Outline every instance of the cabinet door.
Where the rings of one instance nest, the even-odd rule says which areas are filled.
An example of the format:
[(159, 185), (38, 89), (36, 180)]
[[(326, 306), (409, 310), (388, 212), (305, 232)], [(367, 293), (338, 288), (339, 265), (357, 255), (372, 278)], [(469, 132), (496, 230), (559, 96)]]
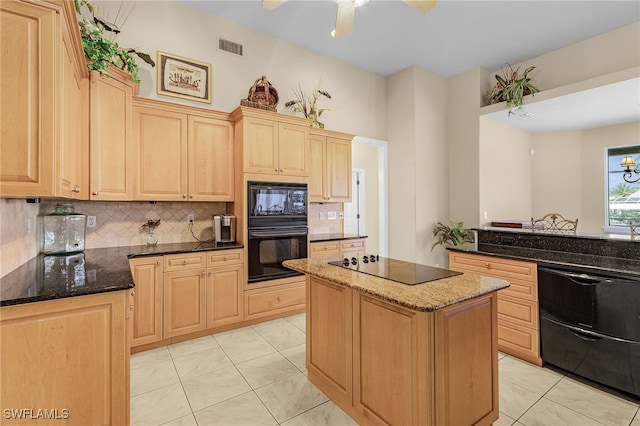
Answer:
[(242, 321), (243, 315), (243, 265), (240, 264), (226, 266), (213, 268), (209, 268), (207, 274), (207, 328), (220, 326)]
[(278, 130), (278, 173), (291, 176), (309, 176), (308, 166), (309, 158), (309, 128), (290, 124), (279, 123)]
[(243, 131), (244, 172), (275, 174), (278, 173), (277, 153), (278, 131), (278, 127), (277, 123), (273, 121), (254, 118), (244, 118)]
[(329, 137), (326, 138), (326, 154), (325, 189), (326, 195), (331, 202), (347, 202), (351, 201), (351, 175), (352, 171), (351, 148), (351, 141)]
[(133, 109), (137, 167), (134, 198), (138, 200), (171, 201), (183, 201), (187, 199), (187, 115), (144, 107), (135, 106)]
[(131, 111), (132, 93), (133, 89), (132, 85), (121, 82), (111, 76), (102, 78), (97, 72), (93, 72), (90, 77), (90, 186), (90, 200), (119, 200), (124, 201), (133, 199), (133, 147), (131, 141), (132, 122)]
[(326, 197), (324, 184), (326, 167), (325, 162), (325, 147), (326, 139), (324, 136), (313, 134), (309, 134), (309, 150), (310, 154), (309, 163), (309, 172), (308, 195), (309, 202), (323, 202), (327, 201)]
[(169, 272), (164, 274), (164, 339), (206, 329), (206, 273), (204, 269), (195, 269), (182, 272)]
[(189, 161), (188, 165), (189, 173), (189, 199), (195, 201), (234, 201), (234, 155), (233, 134), (231, 124), (226, 121), (189, 115), (188, 122), (188, 149)]
[(82, 166), (87, 163), (89, 157), (83, 158), (89, 151), (82, 146), (89, 142), (83, 139), (82, 127), (88, 124), (83, 119), (83, 94), (86, 95), (83, 90), (83, 80), (76, 67), (72, 45), (68, 34), (63, 32), (60, 50), (60, 76), (61, 80), (60, 101), (60, 114), (61, 130), (59, 148), (59, 158), (57, 178), (58, 195), (62, 197), (81, 199), (84, 192), (84, 199), (88, 198), (88, 188), (82, 185), (83, 178), (82, 173)]
[(3, 54), (0, 63), (1, 82), (0, 115), (2, 132), (0, 143), (0, 191), (3, 196), (53, 196), (53, 186), (56, 118), (58, 113), (55, 102), (56, 97), (55, 78), (58, 74), (55, 68), (57, 47), (56, 14), (53, 10), (26, 3), (7, 1), (1, 1), (0, 6), (0, 47)]
[(132, 324), (131, 345), (133, 347), (162, 340), (162, 280), (163, 276), (162, 259), (160, 256), (129, 259), (130, 267), (135, 286), (134, 291), (134, 311)]
[(352, 323), (353, 319), (352, 310), (352, 289), (310, 276), (307, 283), (307, 332), (306, 337), (307, 343), (306, 362), (309, 378), (316, 383), (320, 382), (323, 390), (331, 399), (341, 406), (345, 405), (350, 406), (352, 399), (352, 370), (353, 362)]

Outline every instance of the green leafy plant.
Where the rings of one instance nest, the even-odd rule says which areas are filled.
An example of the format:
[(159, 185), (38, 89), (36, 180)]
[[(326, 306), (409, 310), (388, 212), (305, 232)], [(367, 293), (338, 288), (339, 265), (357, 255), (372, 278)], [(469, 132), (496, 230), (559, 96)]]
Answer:
[(525, 69), (521, 76), (519, 73), (519, 66), (515, 71), (509, 63), (508, 68), (502, 69), (502, 75), (495, 74), (496, 84), (488, 94), (488, 102), (492, 104), (506, 101), (507, 107), (514, 108), (522, 106), (523, 102), (523, 97), (529, 94), (533, 94), (539, 92), (538, 88), (532, 84), (531, 79), (528, 75), (537, 67), (531, 66)]
[[(110, 23), (96, 15), (97, 9), (95, 5), (88, 0), (74, 0), (75, 7), (78, 17), (80, 33), (84, 52), (88, 62), (88, 68), (102, 73), (111, 65), (130, 73), (133, 81), (139, 83), (138, 66), (134, 55), (140, 58), (154, 68), (155, 63), (148, 54), (129, 48), (121, 48), (114, 38), (121, 32), (116, 24)], [(88, 18), (82, 15), (83, 8), (87, 10), (91, 16)]]
[(331, 95), (327, 91), (319, 89), (320, 81), (315, 89), (311, 93), (311, 95), (306, 95), (300, 86), (296, 89), (293, 90), (296, 99), (285, 102), (285, 108), (289, 108), (296, 112), (302, 113), (307, 118), (312, 120), (311, 127), (324, 128), (324, 124), (318, 121), (322, 113), (328, 109), (318, 108), (317, 104), (321, 96), (331, 100)]
[(475, 241), (473, 232), (469, 229), (466, 229), (463, 222), (450, 221), (450, 225), (446, 225), (439, 221), (433, 229), (433, 236), (438, 237), (431, 247), (431, 251), (438, 245), (448, 243), (454, 246), (460, 245), (466, 242), (472, 243)]

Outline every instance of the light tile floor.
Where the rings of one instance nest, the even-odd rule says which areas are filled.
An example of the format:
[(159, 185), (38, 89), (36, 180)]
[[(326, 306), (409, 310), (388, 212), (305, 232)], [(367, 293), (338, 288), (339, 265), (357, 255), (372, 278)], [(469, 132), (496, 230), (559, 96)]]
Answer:
[[(305, 365), (305, 315), (301, 314), (227, 332), (204, 337), (131, 355), (131, 426), (146, 425), (216, 425), (231, 426), (276, 425), (290, 426), (309, 425), (336, 426), (357, 424), (307, 380)], [(501, 353), (499, 363), (500, 417), (495, 426), (569, 425), (574, 426), (605, 425), (623, 425), (640, 426), (639, 400), (610, 391), (605, 391), (553, 369), (537, 367)]]

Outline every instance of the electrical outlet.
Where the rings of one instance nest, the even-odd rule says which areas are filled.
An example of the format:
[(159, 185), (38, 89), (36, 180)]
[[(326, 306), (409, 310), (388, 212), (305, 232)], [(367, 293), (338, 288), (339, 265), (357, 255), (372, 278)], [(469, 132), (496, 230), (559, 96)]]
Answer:
[(327, 216), (329, 220), (335, 220), (337, 218), (336, 213), (337, 212), (330, 211), (332, 212), (327, 212)]
[(188, 214), (188, 222), (189, 224), (193, 224), (194, 222), (194, 215), (192, 214)]
[(91, 228), (95, 228), (96, 226), (96, 216), (87, 216), (87, 218), (86, 227)]
[(321, 220), (325, 220), (325, 213), (321, 211), (319, 214), (319, 219)]

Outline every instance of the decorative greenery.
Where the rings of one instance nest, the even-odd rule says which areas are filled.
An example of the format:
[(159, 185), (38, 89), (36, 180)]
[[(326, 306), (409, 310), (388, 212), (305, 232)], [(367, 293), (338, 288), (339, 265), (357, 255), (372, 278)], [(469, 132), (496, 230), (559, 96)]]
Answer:
[(539, 89), (531, 83), (531, 78), (527, 75), (537, 67), (531, 66), (525, 69), (521, 76), (519, 73), (519, 66), (515, 71), (509, 63), (507, 69), (502, 69), (502, 75), (495, 74), (497, 83), (488, 94), (488, 99), (490, 104), (506, 101), (507, 107), (514, 108), (522, 106), (524, 95), (533, 94), (539, 92)]
[(297, 99), (288, 101), (285, 104), (285, 108), (293, 109), (293, 111), (302, 113), (307, 118), (312, 120), (311, 127), (324, 128), (324, 124), (318, 121), (322, 113), (328, 109), (317, 108), (317, 104), (321, 96), (331, 100), (331, 95), (326, 91), (319, 89), (320, 81), (313, 91), (310, 95), (305, 94), (300, 86), (296, 89), (292, 89), (296, 98)]
[(161, 224), (161, 219), (156, 219), (158, 220), (148, 220), (145, 224), (141, 225), (141, 229), (146, 229), (144, 230), (152, 231)]
[(431, 247), (431, 251), (438, 245), (449, 243), (454, 246), (460, 245), (466, 242), (472, 243), (475, 241), (473, 232), (469, 229), (466, 229), (463, 222), (459, 222), (451, 221), (449, 226), (439, 222), (433, 229), (433, 236), (438, 237)]
[[(110, 64), (129, 73), (130, 73), (133, 81), (139, 84), (138, 65), (133, 55), (137, 56), (153, 67), (155, 63), (148, 54), (137, 51), (133, 49), (127, 49), (120, 47), (115, 41), (115, 37), (121, 32), (117, 25), (106, 21), (96, 15), (97, 7), (88, 0), (74, 0), (76, 11), (78, 15), (80, 32), (84, 52), (88, 62), (88, 69), (95, 70), (103, 74)], [(82, 15), (83, 6), (91, 15), (90, 20)], [(104, 33), (111, 33), (110, 37)]]

